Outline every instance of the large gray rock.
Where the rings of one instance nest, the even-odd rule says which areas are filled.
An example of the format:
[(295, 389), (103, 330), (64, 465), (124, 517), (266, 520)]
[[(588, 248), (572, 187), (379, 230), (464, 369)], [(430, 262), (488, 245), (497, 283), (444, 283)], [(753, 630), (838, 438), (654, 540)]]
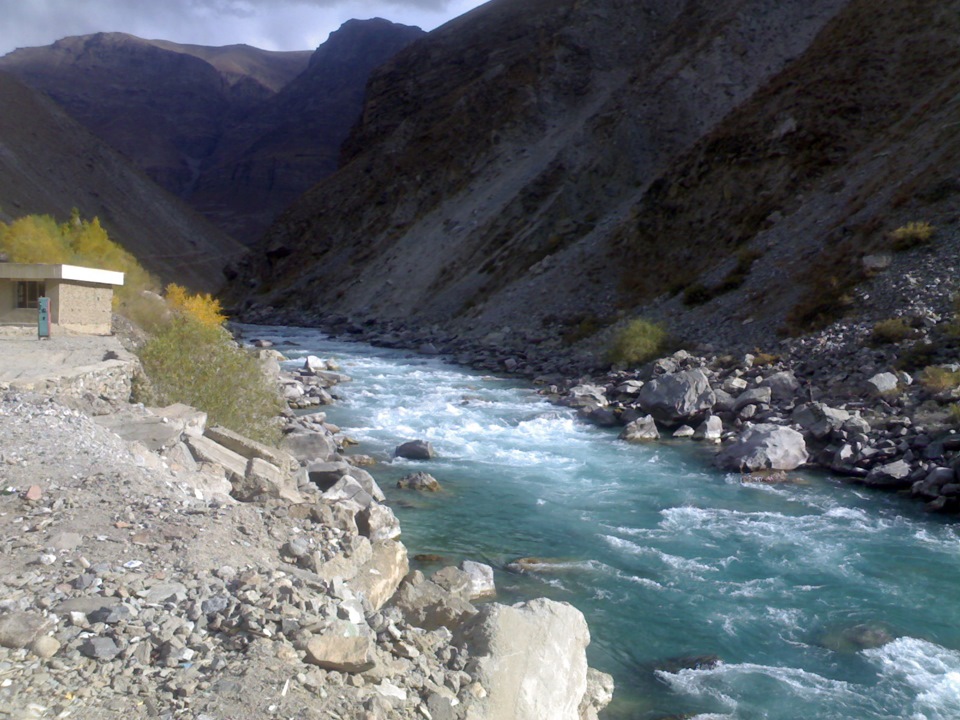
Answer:
[(329, 634), (311, 638), (307, 643), (305, 650), (305, 661), (327, 670), (350, 673), (358, 673), (370, 670), (375, 666), (375, 647), (373, 642), (370, 638), (361, 636), (347, 637)]
[(647, 416), (638, 419), (628, 424), (619, 435), (619, 439), (635, 443), (656, 440), (660, 439), (660, 434), (657, 428), (653, 416), (648, 414)]
[(911, 476), (912, 469), (909, 463), (902, 459), (872, 468), (864, 480), (864, 483), (872, 487), (878, 487), (888, 489), (904, 489), (909, 487), (913, 484)]
[(430, 443), (420, 439), (406, 442), (398, 446), (395, 450), (395, 456), (408, 459), (421, 460), (429, 460), (436, 456), (434, 449)]
[(377, 503), (373, 503), (356, 515), (356, 522), (360, 533), (367, 537), (372, 541), (387, 540), (395, 539), (401, 535), (401, 528), (398, 520), (392, 510), (388, 506)]
[(744, 408), (751, 405), (766, 405), (770, 403), (772, 399), (772, 390), (770, 387), (760, 386), (745, 391), (738, 395), (735, 401), (733, 409), (734, 413), (738, 413)]
[(769, 387), (772, 392), (772, 398), (776, 401), (788, 401), (794, 398), (801, 385), (792, 371), (782, 371), (773, 374), (761, 382), (761, 386)]
[(204, 435), (224, 447), (248, 459), (261, 459), (284, 471), (292, 471), (300, 464), (290, 454), (251, 439), (222, 426), (214, 426), (205, 429)]
[(468, 575), (470, 579), (467, 591), (467, 600), (473, 600), (490, 598), (496, 596), (496, 589), (493, 568), (489, 565), (473, 561), (466, 560), (461, 563), (460, 568)]
[(369, 472), (349, 463), (342, 461), (335, 462), (314, 462), (307, 466), (307, 478), (322, 491), (326, 491), (335, 485), (343, 476), (348, 476), (356, 480), (371, 497), (378, 502), (386, 500), (382, 490)]
[(721, 418), (715, 415), (713, 415), (708, 418), (697, 428), (692, 436), (694, 440), (701, 440), (716, 443), (720, 441), (723, 433), (723, 424)]
[(851, 417), (850, 413), (844, 410), (830, 407), (820, 402), (811, 402), (798, 406), (792, 413), (791, 420), (802, 427), (804, 431), (817, 439), (823, 439), (841, 428)]
[(326, 461), (332, 459), (336, 454), (338, 449), (335, 439), (329, 433), (319, 432), (296, 431), (285, 436), (281, 444), (283, 449), (300, 461), (308, 462), (313, 461)]
[(591, 639), (584, 616), (571, 605), (542, 598), (511, 606), (494, 603), (483, 606), (476, 617), (456, 634), (457, 641), (468, 646), (472, 659), (468, 669), (486, 691), (486, 696), (472, 701), (466, 712), (466, 720), (581, 720), (580, 707), (586, 694), (588, 669), (585, 650)]
[(580, 720), (598, 720), (600, 712), (612, 701), (614, 692), (614, 681), (613, 676), (588, 667), (587, 680), (587, 688), (579, 708)]
[(583, 384), (571, 388), (568, 392), (561, 400), (561, 404), (571, 407), (576, 408), (594, 409), (604, 407), (609, 404), (603, 387), (595, 385)]
[(866, 381), (865, 388), (868, 393), (873, 396), (883, 396), (895, 393), (899, 388), (900, 381), (897, 375), (891, 372), (878, 373)]
[(428, 630), (434, 630), (442, 626), (451, 629), (455, 629), (477, 614), (477, 609), (464, 598), (463, 593), (446, 588), (436, 582), (426, 579), (420, 571), (415, 571), (406, 578), (395, 595), (393, 602), (409, 624)]
[(755, 424), (743, 431), (736, 441), (717, 455), (716, 462), (723, 469), (751, 472), (764, 469), (783, 470), (792, 470), (807, 462), (808, 456), (803, 435), (793, 429), (773, 424)]
[(716, 400), (716, 396), (705, 373), (699, 369), (692, 369), (658, 377), (645, 384), (637, 396), (637, 403), (642, 410), (650, 414), (659, 422), (669, 425), (677, 425), (700, 416), (706, 411), (712, 408)]
[(294, 503), (302, 502), (303, 498), (298, 489), (298, 484), (294, 476), (289, 473), (260, 458), (255, 457), (249, 460), (243, 477), (231, 476), (233, 495), (239, 500), (251, 500), (263, 496), (278, 498)]
[(364, 596), (374, 610), (378, 610), (393, 596), (404, 577), (409, 571), (409, 563), (406, 549), (398, 540), (376, 541), (372, 545), (372, 554), (370, 560), (360, 568), (356, 576), (351, 580), (350, 585), (354, 591)]
[(418, 472), (406, 476), (397, 481), (397, 488), (431, 492), (437, 492), (441, 490), (441, 484), (431, 475), (424, 472)]
[(327, 502), (336, 503), (343, 503), (347, 502), (354, 503), (362, 509), (367, 509), (375, 502), (373, 497), (365, 490), (359, 482), (349, 475), (343, 475), (334, 485), (322, 493), (321, 498)]

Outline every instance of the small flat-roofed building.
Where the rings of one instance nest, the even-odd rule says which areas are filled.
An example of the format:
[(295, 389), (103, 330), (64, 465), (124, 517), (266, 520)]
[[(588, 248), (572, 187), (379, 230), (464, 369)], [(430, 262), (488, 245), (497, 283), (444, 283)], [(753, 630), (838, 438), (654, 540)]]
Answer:
[(110, 335), (113, 291), (114, 287), (123, 285), (125, 273), (63, 264), (29, 264), (0, 262), (0, 325), (37, 326), (39, 297), (50, 298), (50, 323), (53, 332), (58, 329), (72, 333)]

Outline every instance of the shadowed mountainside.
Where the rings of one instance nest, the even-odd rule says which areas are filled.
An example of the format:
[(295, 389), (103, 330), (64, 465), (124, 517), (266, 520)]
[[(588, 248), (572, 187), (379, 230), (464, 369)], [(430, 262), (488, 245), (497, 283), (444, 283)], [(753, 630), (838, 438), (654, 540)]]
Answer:
[(280, 211), (314, 183), (336, 170), (340, 146), (361, 111), (364, 87), (371, 70), (424, 33), (418, 29), (377, 20), (349, 21), (315, 52), (269, 52), (242, 45), (214, 48), (143, 39), (117, 32), (65, 38), (47, 47), (19, 49), (0, 59), (0, 68), (49, 95), (89, 130), (129, 158), (167, 190), (184, 199), (233, 236), (248, 242), (258, 237)]
[[(521, 4), (495, 0), (431, 33), (374, 74), (362, 120), (345, 147), (346, 166), (313, 189), (277, 223), (243, 268), (235, 299), (253, 306), (308, 310), (322, 307), (358, 320), (392, 321), (419, 329), (437, 325), (467, 337), (495, 336), (497, 345), (520, 349), (601, 328), (640, 311), (678, 326), (705, 325), (702, 336), (713, 341), (766, 342), (780, 329), (799, 328), (819, 310), (803, 307), (822, 292), (823, 266), (859, 268), (863, 254), (882, 249), (889, 230), (910, 219), (950, 222), (954, 139), (959, 3), (907, 2), (881, 8), (863, 0), (697, 2), (544, 1)], [(856, 281), (854, 270), (835, 273), (833, 287)], [(842, 263), (830, 252), (840, 246)]]
[(128, 161), (65, 114), (57, 105), (4, 73), (0, 72), (0, 205), (0, 220), (9, 221), (25, 214), (49, 214), (66, 221), (75, 206), (85, 218), (99, 217), (112, 239), (137, 256), (144, 266), (165, 281), (176, 281), (198, 290), (215, 291), (223, 282), (222, 268), (228, 261), (236, 261), (246, 250), (133, 167)]

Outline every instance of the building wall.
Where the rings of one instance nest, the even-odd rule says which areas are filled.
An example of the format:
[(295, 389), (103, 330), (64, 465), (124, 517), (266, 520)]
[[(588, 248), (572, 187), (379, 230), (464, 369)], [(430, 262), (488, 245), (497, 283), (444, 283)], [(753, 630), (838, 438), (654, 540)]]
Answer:
[(75, 332), (90, 334), (110, 334), (112, 319), (112, 287), (108, 286), (68, 281), (48, 282), (47, 293), (51, 300), (51, 322), (61, 328)]
[(30, 308), (16, 309), (16, 281), (12, 280), (0, 279), (0, 324), (7, 325), (37, 325), (37, 310)]
[[(50, 311), (51, 333), (59, 329), (84, 334), (110, 334), (112, 325), (112, 301), (113, 291), (111, 286), (71, 281), (46, 280), (46, 293), (50, 300)], [(37, 308), (16, 309), (16, 281), (0, 279), (0, 324), (37, 326)]]

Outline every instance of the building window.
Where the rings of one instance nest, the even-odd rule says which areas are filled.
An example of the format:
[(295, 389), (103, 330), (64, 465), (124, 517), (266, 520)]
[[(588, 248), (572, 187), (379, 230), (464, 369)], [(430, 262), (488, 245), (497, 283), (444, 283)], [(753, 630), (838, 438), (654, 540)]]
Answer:
[(17, 308), (38, 308), (38, 299), (45, 295), (45, 283), (38, 281), (19, 281), (17, 284)]

